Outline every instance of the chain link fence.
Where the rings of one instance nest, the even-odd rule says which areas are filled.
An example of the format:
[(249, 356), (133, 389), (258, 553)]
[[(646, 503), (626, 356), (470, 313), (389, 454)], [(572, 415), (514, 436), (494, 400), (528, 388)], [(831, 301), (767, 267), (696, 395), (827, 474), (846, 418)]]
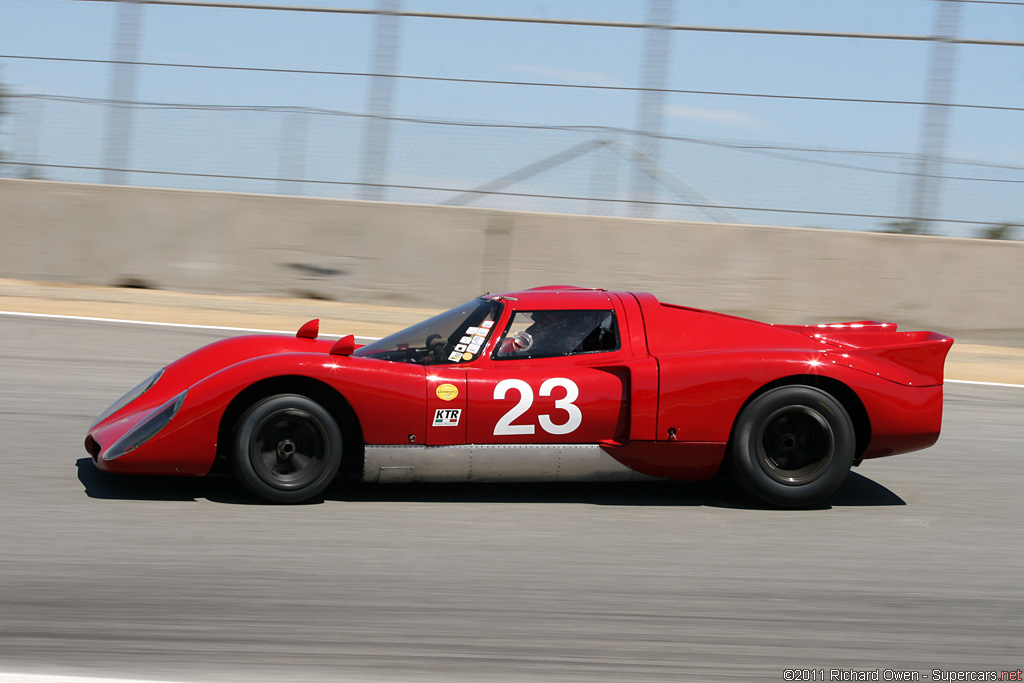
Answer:
[[(688, 22), (689, 4), (673, 0), (461, 3), (420, 0), (374, 0), (343, 7), (189, 0), (0, 0), (0, 80), (5, 94), (0, 122), (0, 174), (66, 181), (721, 222), (931, 233), (971, 237), (1024, 236), (1024, 152), (1024, 0), (866, 0), (855, 10), (813, 0), (794, 0), (764, 28)], [(722, 16), (700, 14), (693, 19), (735, 20), (742, 2), (716, 3)], [(481, 12), (485, 10), (534, 10), (535, 16)]]

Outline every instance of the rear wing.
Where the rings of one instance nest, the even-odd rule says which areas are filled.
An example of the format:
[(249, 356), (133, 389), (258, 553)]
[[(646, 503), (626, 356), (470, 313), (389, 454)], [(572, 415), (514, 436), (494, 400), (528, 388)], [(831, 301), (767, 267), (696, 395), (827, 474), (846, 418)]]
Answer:
[(916, 386), (941, 385), (943, 380), (944, 361), (954, 341), (951, 337), (931, 331), (919, 331), (899, 332), (895, 323), (874, 321), (858, 321), (831, 324), (799, 326), (795, 325), (775, 325), (781, 328), (801, 333), (838, 348), (826, 352), (828, 358), (837, 364), (871, 373), (899, 383)]

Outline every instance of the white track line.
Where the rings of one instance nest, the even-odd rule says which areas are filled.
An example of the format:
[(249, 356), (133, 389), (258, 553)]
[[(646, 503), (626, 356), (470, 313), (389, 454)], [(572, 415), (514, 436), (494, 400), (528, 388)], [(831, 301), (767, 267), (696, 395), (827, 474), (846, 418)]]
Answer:
[[(0, 315), (80, 321), (142, 325), (205, 330), (277, 334), (294, 335), (293, 331), (271, 330), (267, 329), (204, 325), (119, 319), (81, 316), (4, 311), (0, 311)], [(373, 337), (357, 336), (357, 339), (374, 341), (378, 339)], [(340, 337), (340, 335), (320, 335), (326, 337)]]
[[(96, 322), (143, 325), (205, 330), (281, 334), (291, 335), (295, 333), (288, 331), (233, 327), (145, 321), (51, 314), (0, 311), (1, 315)], [(974, 385), (1024, 388), (1024, 385), (1018, 384), (1000, 383), (964, 380), (945, 379), (945, 383), (953, 383)], [(357, 339), (374, 341), (380, 338), (358, 336)], [(325, 337), (337, 337), (340, 335), (321, 335)], [(4, 683), (1, 678), (0, 683)]]
[(953, 383), (977, 385), (1006, 387), (1019, 388), (1024, 388), (1024, 385), (1019, 384), (1001, 383), (977, 381), (963, 380), (945, 379), (944, 383)]
[(0, 672), (0, 683), (172, 683), (167, 681), (161, 681), (111, 678), (99, 677), (24, 674)]

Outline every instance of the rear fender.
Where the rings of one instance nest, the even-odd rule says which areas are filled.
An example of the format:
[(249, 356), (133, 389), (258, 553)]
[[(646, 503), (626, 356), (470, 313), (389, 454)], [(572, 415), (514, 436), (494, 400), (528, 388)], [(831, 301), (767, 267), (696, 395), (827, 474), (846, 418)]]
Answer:
[(834, 369), (821, 352), (788, 349), (767, 351), (750, 350), (683, 355), (659, 359), (661, 375), (656, 439), (665, 440), (674, 435), (679, 441), (725, 443), (729, 438), (736, 417), (747, 400), (767, 385), (789, 377), (822, 375)]

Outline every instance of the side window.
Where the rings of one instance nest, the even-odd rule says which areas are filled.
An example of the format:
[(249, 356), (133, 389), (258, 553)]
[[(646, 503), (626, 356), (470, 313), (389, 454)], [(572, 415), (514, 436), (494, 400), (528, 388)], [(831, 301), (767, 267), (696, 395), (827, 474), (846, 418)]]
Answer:
[(543, 311), (517, 311), (496, 347), (494, 359), (537, 358), (612, 351), (621, 348), (614, 311), (586, 310), (547, 310)]

